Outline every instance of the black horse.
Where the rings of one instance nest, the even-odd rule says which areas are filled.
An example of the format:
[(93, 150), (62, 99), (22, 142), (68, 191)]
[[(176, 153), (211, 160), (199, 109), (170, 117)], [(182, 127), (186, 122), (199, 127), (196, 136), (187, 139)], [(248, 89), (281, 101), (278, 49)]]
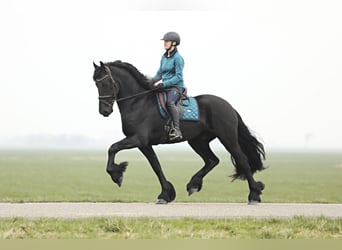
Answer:
[[(107, 172), (115, 183), (120, 187), (123, 180), (123, 174), (128, 164), (127, 162), (115, 164), (115, 157), (118, 152), (125, 149), (138, 148), (148, 160), (159, 180), (162, 190), (157, 199), (157, 204), (163, 204), (173, 201), (176, 195), (173, 185), (168, 181), (163, 172), (152, 145), (171, 143), (164, 129), (165, 121), (159, 114), (155, 92), (160, 91), (149, 84), (147, 80), (133, 65), (119, 61), (107, 63), (100, 62), (100, 66), (93, 63), (95, 69), (93, 76), (99, 95), (99, 113), (106, 117), (113, 113), (113, 105), (116, 99), (121, 115), (123, 132), (126, 137), (110, 146), (108, 153)], [(209, 147), (209, 143), (217, 137), (230, 153), (236, 171), (232, 178), (247, 180), (250, 192), (248, 198), (249, 204), (261, 202), (260, 196), (264, 187), (264, 183), (254, 181), (253, 174), (264, 169), (262, 158), (265, 159), (265, 153), (263, 145), (251, 134), (238, 113), (228, 102), (216, 96), (210, 95), (201, 95), (195, 97), (198, 103), (200, 116), (200, 120), (196, 122), (190, 121), (181, 121), (181, 130), (183, 134), (183, 141), (187, 141), (192, 148), (204, 160), (204, 165), (191, 179), (186, 187), (189, 195), (201, 190), (204, 177), (218, 164), (219, 160)]]

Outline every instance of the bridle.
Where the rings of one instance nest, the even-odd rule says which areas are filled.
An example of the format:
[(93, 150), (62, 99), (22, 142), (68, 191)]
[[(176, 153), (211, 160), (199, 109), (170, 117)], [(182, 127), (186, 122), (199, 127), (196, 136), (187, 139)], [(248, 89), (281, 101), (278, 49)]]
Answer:
[[(106, 78), (110, 78), (111, 82), (113, 83), (114, 89), (114, 93), (110, 95), (99, 95), (98, 100), (108, 106), (112, 106), (114, 103), (115, 99), (117, 99), (117, 94), (119, 91), (119, 86), (116, 82), (112, 76), (111, 72), (108, 66), (104, 65), (107, 74), (104, 76), (98, 79), (95, 79), (95, 82), (98, 83), (106, 79)], [(111, 98), (110, 99), (110, 100), (107, 99)]]
[[(114, 89), (114, 93), (110, 95), (99, 95), (98, 100), (106, 105), (111, 106), (113, 105), (115, 100), (117, 101), (117, 103), (143, 95), (147, 94), (148, 93), (154, 92), (160, 88), (158, 87), (148, 90), (129, 96), (117, 99), (117, 95), (119, 91), (119, 86), (112, 76), (111, 72), (108, 66), (104, 65), (105, 69), (107, 73), (106, 75), (98, 79), (95, 79), (95, 82), (100, 82), (106, 79), (106, 78), (110, 78), (111, 82), (113, 83)], [(110, 98), (110, 101), (107, 100)]]

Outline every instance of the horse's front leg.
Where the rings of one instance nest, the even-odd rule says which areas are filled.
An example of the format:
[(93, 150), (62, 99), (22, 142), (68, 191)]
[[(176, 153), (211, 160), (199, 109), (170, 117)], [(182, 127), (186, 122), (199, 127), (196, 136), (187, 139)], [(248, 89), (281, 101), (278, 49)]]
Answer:
[(162, 191), (158, 197), (156, 204), (166, 204), (174, 200), (176, 196), (176, 193), (174, 188), (172, 184), (168, 181), (167, 180), (163, 172), (157, 157), (152, 147), (153, 146), (147, 146), (145, 147), (139, 147), (140, 150), (145, 156), (148, 160), (153, 169), (156, 174), (161, 185)]
[(123, 162), (119, 164), (115, 164), (115, 157), (118, 152), (125, 149), (130, 149), (138, 146), (138, 140), (133, 137), (126, 137), (126, 138), (120, 141), (115, 143), (109, 148), (108, 153), (108, 159), (106, 171), (111, 177), (114, 183), (115, 183), (120, 187), (121, 187), (123, 179), (123, 174), (126, 169), (128, 162)]

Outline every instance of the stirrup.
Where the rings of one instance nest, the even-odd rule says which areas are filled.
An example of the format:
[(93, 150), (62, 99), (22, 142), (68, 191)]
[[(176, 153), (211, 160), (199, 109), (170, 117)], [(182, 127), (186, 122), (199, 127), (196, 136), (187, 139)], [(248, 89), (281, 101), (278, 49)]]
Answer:
[(174, 127), (173, 129), (171, 129), (169, 133), (169, 137), (170, 141), (182, 140), (183, 138), (183, 137), (180, 131), (175, 129)]

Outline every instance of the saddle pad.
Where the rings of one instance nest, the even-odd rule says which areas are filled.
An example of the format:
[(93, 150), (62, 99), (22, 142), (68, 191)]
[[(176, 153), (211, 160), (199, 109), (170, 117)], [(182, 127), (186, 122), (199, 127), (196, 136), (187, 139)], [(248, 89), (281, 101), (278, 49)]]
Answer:
[[(178, 104), (177, 106), (183, 109), (181, 113), (182, 115), (180, 120), (197, 121), (199, 120), (199, 110), (197, 100), (193, 97), (189, 97), (185, 99), (183, 99), (181, 100), (181, 104)], [(163, 118), (167, 118), (168, 116), (168, 114), (166, 110), (165, 109), (165, 102), (163, 106), (157, 93), (156, 97), (158, 102), (158, 106), (160, 113)], [(165, 99), (164, 95), (163, 96)]]

